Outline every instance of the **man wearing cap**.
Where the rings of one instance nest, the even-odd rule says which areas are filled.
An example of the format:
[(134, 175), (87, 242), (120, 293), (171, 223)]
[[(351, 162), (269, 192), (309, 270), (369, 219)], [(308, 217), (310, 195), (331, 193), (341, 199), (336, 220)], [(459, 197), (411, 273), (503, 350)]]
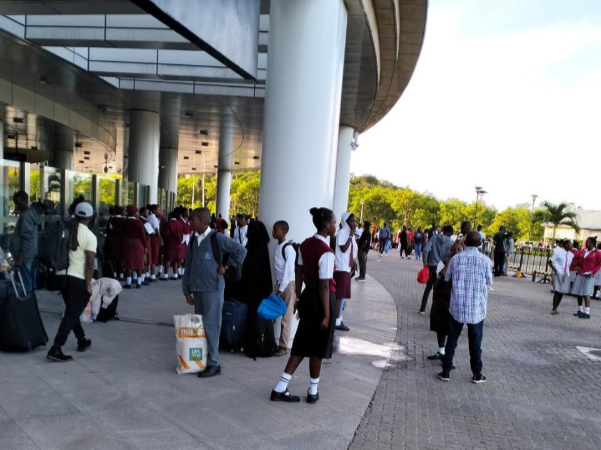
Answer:
[(78, 204), (75, 208), (73, 220), (68, 223), (70, 233), (69, 242), (69, 269), (56, 273), (66, 277), (62, 291), (65, 307), (65, 311), (52, 346), (46, 357), (52, 361), (64, 362), (72, 360), (72, 356), (63, 354), (62, 348), (72, 330), (77, 339), (77, 351), (82, 352), (88, 349), (91, 345), (91, 340), (86, 338), (80, 322), (80, 316), (89, 302), (92, 292), (92, 279), (97, 248), (97, 237), (89, 230), (88, 226), (94, 214), (92, 206), (85, 202)]
[(142, 285), (148, 285), (149, 283), (145, 281), (144, 268), (144, 259), (147, 249), (146, 233), (142, 222), (138, 220), (138, 208), (133, 205), (128, 205), (126, 208), (128, 217), (124, 224), (123, 262), (126, 273), (126, 284), (123, 288), (130, 289), (132, 286), (132, 274), (135, 270), (137, 276), (136, 287), (140, 289)]

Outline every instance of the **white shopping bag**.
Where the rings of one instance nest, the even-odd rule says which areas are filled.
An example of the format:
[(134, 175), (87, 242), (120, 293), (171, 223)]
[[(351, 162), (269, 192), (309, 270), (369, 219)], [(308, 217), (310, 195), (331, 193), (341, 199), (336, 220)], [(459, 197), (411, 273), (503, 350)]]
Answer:
[(206, 368), (207, 356), (207, 342), (201, 315), (190, 314), (174, 316), (174, 320), (176, 333), (176, 350), (178, 358), (178, 366), (176, 370), (178, 374), (201, 372)]

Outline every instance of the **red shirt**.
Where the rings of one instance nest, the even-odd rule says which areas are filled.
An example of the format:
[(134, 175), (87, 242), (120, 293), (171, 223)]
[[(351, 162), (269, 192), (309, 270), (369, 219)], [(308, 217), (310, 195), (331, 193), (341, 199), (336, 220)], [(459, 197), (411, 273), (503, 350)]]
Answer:
[(595, 276), (598, 271), (601, 270), (601, 252), (595, 248), (589, 252), (588, 256), (585, 258), (586, 250), (587, 249), (583, 249), (575, 256), (574, 261), (577, 261), (576, 266), (579, 274), (592, 273), (592, 276)]

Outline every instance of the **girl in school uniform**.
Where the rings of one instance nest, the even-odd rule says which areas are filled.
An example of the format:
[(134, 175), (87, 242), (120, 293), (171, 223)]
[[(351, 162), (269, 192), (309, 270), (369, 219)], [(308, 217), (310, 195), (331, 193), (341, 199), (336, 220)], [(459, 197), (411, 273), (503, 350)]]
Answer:
[[(163, 258), (164, 270), (161, 280), (178, 280), (178, 271), (180, 251), (183, 238), (183, 227), (180, 220), (178, 220), (176, 212), (174, 210), (169, 216), (169, 220), (162, 235), (164, 240), (164, 254)], [(170, 265), (173, 269), (173, 275), (168, 277)]]
[[(335, 284), (333, 277), (335, 266), (335, 255), (329, 244), (329, 238), (336, 234), (336, 215), (328, 208), (312, 208), (310, 212), (317, 232), (314, 236), (307, 239), (300, 245), (296, 270), (296, 296), (300, 299), (295, 306), (300, 318), (290, 357), (277, 385), (271, 393), (270, 401), (300, 402), (300, 396), (291, 395), (287, 388), (288, 384), (299, 365), (305, 357), (309, 357), (310, 385), (307, 394), (307, 403), (314, 404), (319, 400), (318, 387), (322, 358), (331, 359), (336, 314), (335, 309), (336, 305)], [(305, 288), (301, 295), (302, 284), (305, 283)]]
[[(595, 237), (589, 237), (586, 241), (586, 245), (585, 249), (581, 250), (575, 258), (577, 270), (577, 276), (572, 288), (571, 294), (577, 296), (579, 308), (575, 315), (583, 319), (590, 319), (590, 299), (594, 292), (594, 277), (601, 269), (601, 252), (596, 247), (597, 243)], [(583, 299), (584, 301), (584, 309), (583, 306)]]

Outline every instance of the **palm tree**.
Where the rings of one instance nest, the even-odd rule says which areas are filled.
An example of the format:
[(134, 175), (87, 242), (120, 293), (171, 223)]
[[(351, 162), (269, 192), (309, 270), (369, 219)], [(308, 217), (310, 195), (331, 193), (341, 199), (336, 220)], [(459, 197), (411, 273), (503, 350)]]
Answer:
[(566, 225), (572, 227), (577, 233), (580, 232), (580, 228), (575, 221), (577, 214), (568, 208), (572, 205), (564, 202), (563, 202), (556, 205), (546, 201), (541, 205), (546, 209), (543, 211), (545, 222), (553, 223), (553, 233), (552, 244), (555, 244), (555, 240), (556, 230), (559, 225)]

